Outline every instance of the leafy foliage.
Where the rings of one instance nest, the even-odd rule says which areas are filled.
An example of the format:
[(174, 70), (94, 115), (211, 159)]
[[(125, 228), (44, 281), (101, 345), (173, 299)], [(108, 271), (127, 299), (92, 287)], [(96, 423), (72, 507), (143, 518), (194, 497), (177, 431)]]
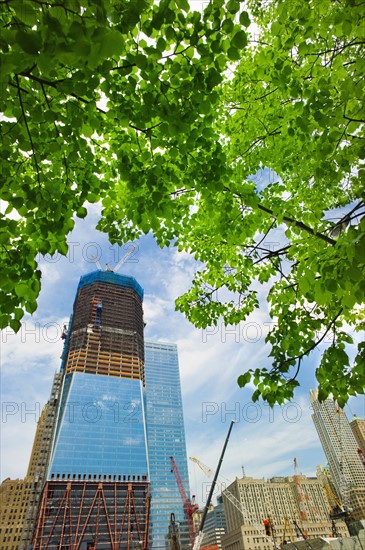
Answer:
[[(243, 320), (259, 305), (256, 297), (258, 281), (262, 286), (260, 293), (267, 295), (271, 316), (275, 323), (266, 340), (271, 346), (272, 367), (270, 371), (258, 368), (239, 377), (237, 382), (243, 387), (252, 380), (257, 388), (253, 395), (254, 401), (261, 396), (271, 404), (292, 397), (303, 358), (307, 356), (325, 339), (332, 344), (324, 351), (316, 373), (322, 399), (332, 393), (343, 406), (349, 395), (363, 392), (365, 378), (363, 344), (359, 344), (352, 368), (348, 354), (354, 342), (350, 332), (364, 330), (365, 191), (364, 150), (364, 18), (361, 5), (354, 2), (323, 2), (277, 1), (262, 9), (257, 2), (251, 2), (252, 12), (256, 14), (261, 31), (255, 46), (245, 50), (232, 82), (225, 86), (226, 111), (223, 121), (228, 142), (225, 152), (233, 172), (221, 194), (222, 204), (215, 198), (218, 208), (205, 207), (210, 214), (209, 229), (201, 232), (202, 221), (188, 244), (198, 252), (209, 240), (212, 257), (197, 256), (206, 262), (206, 270), (195, 278), (193, 289), (178, 301), (179, 308), (199, 326), (217, 322), (220, 315), (228, 325)], [(240, 299), (213, 302), (214, 290), (227, 289)], [(258, 176), (264, 167), (270, 171), (261, 183)], [(214, 236), (214, 226), (219, 237)]]
[[(198, 327), (242, 322), (266, 299), (275, 325), (267, 336), (273, 368), (257, 368), (238, 377), (239, 386), (255, 383), (254, 401), (260, 397), (273, 404), (292, 397), (303, 359), (331, 336), (331, 345), (324, 350), (317, 371), (321, 399), (332, 393), (342, 406), (349, 395), (364, 392), (364, 343), (357, 344), (350, 334), (364, 330), (365, 279), (364, 130), (365, 24), (360, 2), (353, 0), (274, 0), (268, 3), (251, 0), (248, 15), (236, 0), (212, 0), (202, 14), (191, 10), (187, 0), (114, 2), (93, 0), (56, 2), (6, 0), (0, 3), (2, 31), (0, 42), (2, 67), (0, 105), (3, 143), (1, 197), (9, 206), (0, 219), (0, 245), (3, 251), (4, 284), (0, 293), (0, 325), (18, 329), (24, 309), (34, 312), (41, 281), (35, 254), (67, 253), (66, 237), (74, 224), (73, 216), (86, 216), (85, 202), (103, 201), (103, 216), (98, 228), (108, 232), (112, 242), (122, 242), (152, 231), (161, 246), (173, 244), (192, 253), (205, 267), (194, 276), (192, 288), (177, 300), (177, 307)], [(250, 39), (247, 29), (253, 18), (260, 34)]]
[[(103, 200), (105, 207), (123, 212), (125, 202), (130, 203), (127, 214), (146, 232), (150, 228), (158, 232), (158, 216), (170, 216), (169, 180), (177, 184), (189, 156), (196, 159), (203, 174), (203, 151), (209, 148), (217, 166), (225, 160), (214, 153), (221, 148), (211, 127), (220, 97), (216, 89), (229, 62), (227, 52), (231, 47), (238, 53), (245, 34), (233, 20), (240, 3), (216, 1), (205, 9), (204, 14), (191, 10), (186, 0), (164, 0), (157, 4), (149, 0), (116, 1), (68, 0), (63, 2), (32, 0), (1, 0), (1, 52), (0, 111), (2, 115), (2, 170), (1, 197), (7, 207), (0, 220), (3, 284), (0, 294), (0, 328), (9, 325), (17, 331), (24, 309), (33, 313), (40, 287), (40, 274), (35, 259), (37, 254), (67, 253), (66, 237), (74, 225), (73, 214), (83, 218), (87, 213), (84, 203)], [(230, 45), (230, 36), (235, 37), (234, 46)], [(185, 178), (192, 178), (191, 167)], [(124, 198), (119, 207), (119, 195)], [(117, 232), (110, 228), (113, 237)], [(105, 215), (109, 224), (110, 214)]]

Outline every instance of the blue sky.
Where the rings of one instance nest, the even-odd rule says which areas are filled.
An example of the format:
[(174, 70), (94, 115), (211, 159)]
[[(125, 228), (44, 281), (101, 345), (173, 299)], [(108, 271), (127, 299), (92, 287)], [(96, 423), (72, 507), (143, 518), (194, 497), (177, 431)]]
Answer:
[[(136, 242), (137, 247), (119, 272), (134, 276), (144, 289), (145, 339), (178, 343), (188, 455), (194, 457), (215, 470), (231, 419), (236, 419), (221, 471), (223, 484), (241, 476), (244, 467), (246, 475), (259, 478), (293, 474), (293, 459), (297, 458), (299, 469), (303, 474), (314, 475), (316, 466), (326, 462), (311, 416), (309, 389), (315, 387), (314, 370), (320, 354), (316, 350), (303, 366), (301, 378), (302, 386), (291, 404), (271, 409), (262, 403), (253, 405), (250, 400), (252, 389), (239, 389), (236, 382), (238, 376), (249, 368), (269, 366), (268, 350), (263, 339), (270, 327), (270, 320), (265, 308), (256, 312), (238, 327), (220, 327), (204, 331), (194, 328), (174, 307), (174, 299), (187, 290), (193, 274), (198, 267), (195, 261), (186, 253), (179, 253), (174, 249), (159, 249), (149, 235)], [(104, 268), (107, 262), (113, 266), (131, 247), (130, 243), (120, 247), (110, 245), (106, 236), (94, 230), (99, 216), (98, 207), (90, 204), (88, 217), (77, 221), (75, 229), (69, 238), (70, 250), (67, 258), (59, 257), (42, 259), (41, 266), (43, 274), (39, 308), (32, 316), (27, 316), (21, 331), (16, 336), (10, 331), (3, 331), (1, 342), (1, 390), (2, 408), (1, 431), (1, 479), (25, 477), (36, 426), (36, 420), (49, 395), (54, 374), (59, 367), (63, 344), (60, 337), (63, 324), (67, 322), (71, 312), (79, 277), (96, 269), (91, 256), (96, 255)], [(204, 502), (209, 488), (209, 480), (194, 462), (189, 461), (190, 485), (199, 505)], [(365, 400), (363, 396), (351, 399), (345, 411), (349, 419), (355, 414), (365, 417)]]

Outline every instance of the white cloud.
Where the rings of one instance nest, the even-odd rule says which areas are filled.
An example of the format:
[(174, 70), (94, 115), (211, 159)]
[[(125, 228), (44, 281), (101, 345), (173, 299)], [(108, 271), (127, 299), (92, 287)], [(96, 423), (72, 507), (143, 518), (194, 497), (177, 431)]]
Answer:
[(169, 303), (166, 299), (156, 296), (146, 295), (143, 306), (144, 314), (144, 320), (147, 326), (152, 326), (156, 323), (158, 323), (167, 315), (169, 308)]

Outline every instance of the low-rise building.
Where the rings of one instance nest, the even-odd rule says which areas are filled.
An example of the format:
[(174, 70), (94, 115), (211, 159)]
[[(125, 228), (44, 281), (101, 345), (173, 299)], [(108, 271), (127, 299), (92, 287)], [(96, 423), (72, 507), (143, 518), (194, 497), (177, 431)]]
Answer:
[[(223, 493), (223, 499), (227, 524), (227, 532), (222, 539), (222, 550), (272, 550), (274, 544), (297, 539), (304, 535), (311, 538), (324, 536), (332, 537), (332, 523), (329, 518), (329, 506), (325, 490), (321, 482), (316, 478), (311, 478), (301, 475), (290, 477), (277, 477), (267, 480), (248, 477), (236, 480), (227, 488), (239, 503), (238, 507)], [(348, 536), (346, 525), (342, 522), (337, 522), (337, 530), (343, 536)]]

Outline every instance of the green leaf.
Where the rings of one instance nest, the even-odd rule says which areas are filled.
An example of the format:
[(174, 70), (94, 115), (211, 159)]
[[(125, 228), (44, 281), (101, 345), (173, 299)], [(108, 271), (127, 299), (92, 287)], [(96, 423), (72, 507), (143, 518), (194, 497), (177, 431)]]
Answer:
[(244, 11), (240, 13), (239, 21), (241, 25), (246, 26), (244, 27), (249, 27), (249, 26), (251, 22), (248, 13), (245, 11)]
[(203, 101), (200, 105), (200, 112), (203, 114), (209, 114), (211, 110), (212, 107), (209, 101)]
[(229, 59), (232, 61), (237, 61), (240, 59), (241, 55), (239, 49), (238, 49), (234, 47), (230, 47), (227, 52), (228, 59)]
[(156, 47), (162, 54), (165, 50), (166, 46), (166, 42), (161, 36), (157, 41)]
[(271, 26), (271, 32), (273, 36), (275, 36), (279, 35), (282, 31), (282, 27), (280, 23), (276, 21), (274, 21)]
[(68, 251), (68, 246), (66, 242), (59, 242), (57, 246), (58, 250), (62, 255), (66, 256)]
[(18, 297), (22, 298), (28, 296), (29, 292), (29, 288), (27, 284), (22, 282), (21, 282), (15, 285), (15, 291)]
[(251, 374), (250, 372), (246, 372), (245, 374), (239, 376), (237, 380), (238, 385), (242, 388), (243, 387), (249, 383), (251, 379)]
[(231, 0), (227, 3), (226, 8), (229, 13), (230, 13), (234, 14), (238, 12), (240, 7), (240, 3), (238, 1), (234, 0)]
[(16, 333), (18, 332), (21, 327), (21, 323), (17, 320), (15, 319), (11, 319), (10, 322), (10, 326), (12, 330)]
[(81, 207), (77, 209), (76, 213), (77, 217), (81, 218), (85, 218), (87, 214), (87, 209), (85, 207)]
[(177, 0), (177, 6), (186, 12), (189, 12), (190, 10), (190, 6), (188, 0)]
[(10, 316), (8, 315), (0, 314), (0, 329), (2, 330), (6, 328), (10, 324), (11, 320)]
[(145, 69), (147, 66), (148, 62), (148, 58), (142, 54), (137, 54), (135, 57), (135, 62), (138, 68)]
[(233, 37), (231, 42), (233, 46), (240, 49), (244, 48), (247, 44), (247, 34), (243, 31), (238, 31)]
[(33, 55), (37, 54), (40, 50), (42, 46), (42, 41), (40, 33), (36, 31), (28, 31), (26, 32), (22, 31), (18, 31), (16, 35), (16, 39), (23, 51), (29, 54)]
[(227, 34), (231, 33), (234, 27), (234, 23), (231, 19), (227, 19), (223, 22), (222, 27), (223, 32), (227, 33)]

